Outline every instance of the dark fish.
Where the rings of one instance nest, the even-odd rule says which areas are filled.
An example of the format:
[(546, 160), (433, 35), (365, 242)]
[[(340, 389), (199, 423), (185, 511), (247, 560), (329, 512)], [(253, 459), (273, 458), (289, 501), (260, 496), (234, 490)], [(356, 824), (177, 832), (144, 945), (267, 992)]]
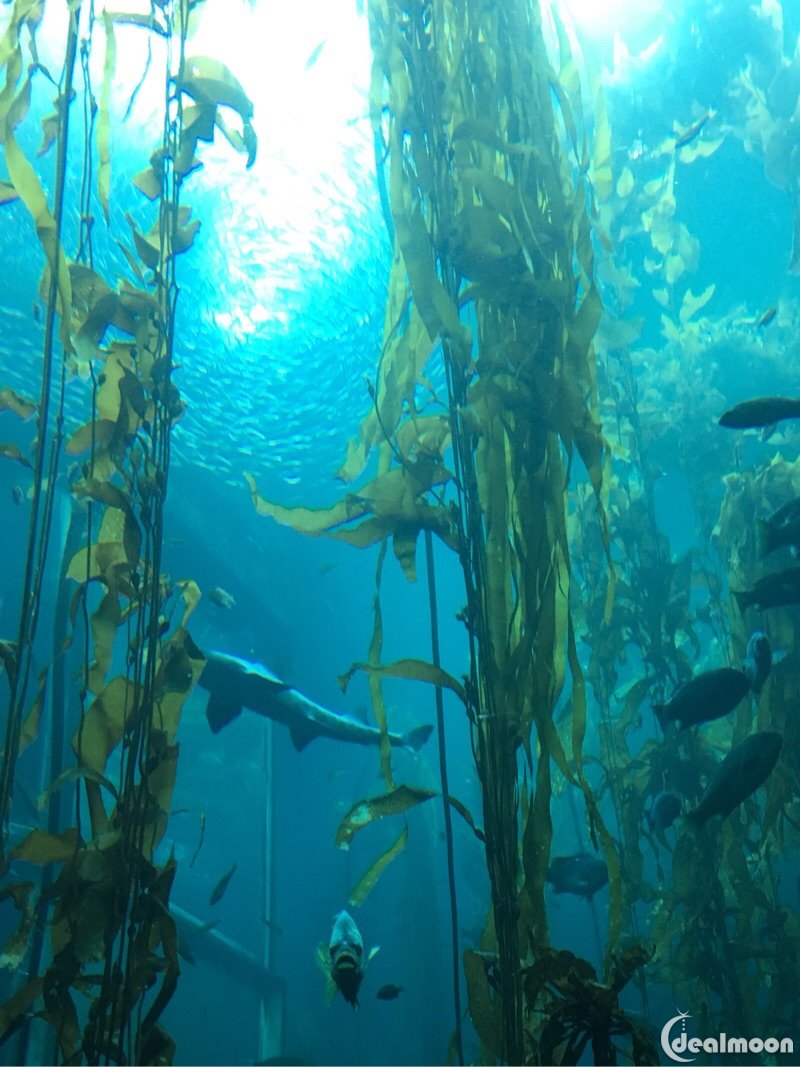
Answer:
[(654, 798), (651, 807), (645, 814), (651, 829), (657, 831), (663, 831), (671, 826), (681, 811), (681, 801), (675, 794), (668, 791), (663, 791)]
[(756, 520), (756, 543), (758, 554), (762, 558), (779, 548), (786, 546), (794, 547), (800, 544), (800, 498), (788, 502), (767, 518)]
[(388, 1001), (389, 1000), (397, 999), (403, 991), (403, 987), (395, 985), (390, 983), (383, 986), (378, 990), (376, 995), (379, 999)]
[(703, 116), (688, 128), (684, 132), (677, 136), (675, 146), (677, 150), (689, 144), (696, 139), (706, 124), (712, 116), (711, 112), (706, 112)]
[(743, 665), (744, 672), (748, 676), (753, 692), (758, 696), (769, 676), (773, 662), (773, 655), (771, 645), (767, 636), (762, 631), (754, 631), (749, 640)]
[(776, 765), (782, 745), (781, 735), (775, 732), (765, 731), (752, 734), (734, 747), (723, 760), (713, 775), (697, 808), (685, 816), (693, 823), (701, 825), (714, 815), (727, 816), (742, 802), (764, 783)]
[(362, 937), (353, 919), (346, 911), (342, 910), (335, 917), (329, 947), (331, 977), (346, 1001), (355, 1009), (358, 1005), (358, 993), (364, 974), (364, 950)]
[(770, 306), (760, 317), (755, 324), (756, 328), (763, 328), (769, 325), (775, 317), (777, 313), (777, 308), (774, 306)]
[(733, 591), (738, 603), (740, 611), (744, 612), (749, 606), (754, 605), (763, 609), (800, 602), (800, 566), (793, 566), (765, 576), (758, 580), (751, 590)]
[(210, 905), (215, 904), (221, 900), (227, 889), (231, 879), (238, 865), (234, 863), (229, 871), (221, 878), (212, 891), (209, 900)]
[(208, 592), (209, 599), (218, 606), (224, 609), (229, 610), (235, 606), (235, 600), (233, 596), (220, 587), (215, 587)]
[[(311, 742), (319, 737), (367, 745), (378, 745), (382, 739), (380, 730), (343, 714), (338, 714), (315, 703), (275, 676), (263, 665), (220, 652), (208, 652), (198, 684), (210, 692), (206, 713), (212, 732), (217, 733), (240, 714), (243, 706), (288, 727), (295, 748), (300, 752)], [(411, 729), (402, 734), (388, 733), (390, 745), (416, 751), (427, 741), (432, 731), (432, 725), (426, 724)]]
[(729, 428), (742, 429), (768, 427), (784, 419), (800, 417), (800, 399), (781, 397), (763, 397), (745, 401), (726, 411), (719, 419), (719, 425)]
[(568, 893), (586, 897), (590, 902), (596, 892), (608, 883), (608, 871), (605, 863), (597, 857), (585, 852), (554, 858), (547, 872), (546, 881), (552, 884), (557, 894)]
[(14, 485), (11, 489), (11, 494), (14, 504), (18, 506), (22, 504), (24, 500), (24, 490), (18, 485)]
[(682, 729), (722, 717), (734, 709), (750, 689), (750, 681), (744, 671), (727, 667), (701, 673), (679, 688), (667, 704), (652, 703), (652, 707), (663, 730), (670, 722), (677, 722)]

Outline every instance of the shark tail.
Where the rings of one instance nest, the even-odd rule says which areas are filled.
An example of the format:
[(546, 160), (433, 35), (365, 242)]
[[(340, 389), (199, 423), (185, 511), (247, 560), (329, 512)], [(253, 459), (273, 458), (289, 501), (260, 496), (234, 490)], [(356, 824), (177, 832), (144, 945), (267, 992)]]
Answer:
[(433, 730), (432, 724), (425, 724), (414, 728), (401, 735), (403, 747), (416, 751), (420, 750), (429, 738)]
[(241, 704), (227, 696), (216, 693), (212, 693), (209, 697), (206, 709), (207, 720), (213, 733), (217, 734), (227, 725), (241, 714), (242, 708)]

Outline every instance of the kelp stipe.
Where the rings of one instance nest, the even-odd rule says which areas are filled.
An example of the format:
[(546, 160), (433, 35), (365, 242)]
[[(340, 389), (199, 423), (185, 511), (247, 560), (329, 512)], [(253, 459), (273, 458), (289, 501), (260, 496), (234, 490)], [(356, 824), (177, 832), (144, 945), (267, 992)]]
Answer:
[[(47, 74), (37, 63), (35, 36), (44, 5), (15, 0), (0, 48), (6, 79), (1, 133), (10, 182), (2, 184), (3, 202), (19, 197), (32, 217), (46, 260), (41, 292), (46, 304), (44, 355), (29, 541), (18, 641), (2, 647), (12, 690), (0, 784), (4, 867), (13, 858), (44, 866), (43, 885), (34, 903), (32, 882), (4, 887), (21, 913), (21, 925), (6, 946), (6, 962), (30, 950), (28, 979), (0, 1011), (0, 1041), (21, 1030), (20, 1059), (34, 1011), (49, 1025), (63, 1061), (171, 1063), (175, 1044), (158, 1021), (179, 980), (177, 933), (168, 906), (176, 862), (156, 863), (153, 855), (166, 830), (179, 755), (175, 737), (183, 704), (204, 663), (184, 628), (201, 592), (190, 578), (173, 583), (160, 570), (172, 428), (184, 405), (172, 378), (177, 295), (176, 256), (190, 248), (199, 223), (180, 201), (184, 179), (201, 164), (195, 157), (198, 141), (212, 139), (216, 118), (227, 139), (253, 161), (252, 105), (232, 74), (215, 60), (185, 55), (197, 3), (180, 0), (157, 4), (147, 16), (122, 11), (96, 18), (93, 4), (70, 3), (65, 68), (55, 113), (44, 118), (42, 152), (56, 145), (56, 185), (52, 212), (36, 171), (18, 146), (14, 130), (27, 117), (32, 79)], [(9, 852), (8, 815), (18, 753), (35, 739), (41, 708), (41, 691), (26, 719), (23, 713), (62, 444), (67, 455), (79, 458), (68, 489), (85, 506), (74, 508), (58, 599), (73, 630), (56, 635), (53, 674), (63, 673), (63, 656), (75, 637), (81, 641), (80, 722), (71, 742), (77, 764), (61, 770), (40, 800), (51, 805), (48, 829), (35, 829)], [(156, 208), (147, 233), (129, 213), (133, 250), (118, 242), (135, 279), (112, 287), (95, 268), (96, 197), (106, 222), (116, 222), (111, 187), (111, 108), (117, 29), (124, 25), (152, 37), (144, 78), (158, 79), (164, 90), (163, 130), (146, 169), (133, 182)], [(90, 417), (64, 442), (64, 387), (75, 373), (87, 380)], [(79, 99), (84, 109), (82, 180), (75, 201), (67, 196), (66, 169), (75, 141)], [(91, 87), (90, 60), (98, 24), (106, 34), (103, 85), (98, 102)], [(65, 785), (72, 785), (75, 825), (64, 830), (55, 801)], [(69, 217), (76, 222), (77, 250), (74, 261), (65, 256), (62, 222)], [(3, 405), (24, 417), (34, 405), (5, 388)], [(53, 730), (63, 731), (63, 679), (54, 690)], [(49, 946), (32, 922), (34, 907), (50, 913)], [(240, 132), (216, 114), (221, 105), (239, 114)], [(74, 999), (76, 991), (90, 995), (88, 1009)], [(113, 663), (125, 663), (125, 672), (108, 678)], [(26, 47), (32, 61), (21, 83)], [(77, 59), (84, 79), (81, 96), (77, 84)]]
[[(377, 476), (329, 509), (285, 508), (264, 500), (248, 478), (257, 510), (308, 534), (332, 536), (362, 547), (389, 539), (408, 578), (415, 578), (415, 548), (420, 530), (432, 531), (459, 556), (468, 604), (461, 615), (471, 655), (469, 675), (462, 681), (417, 660), (380, 665), (380, 615), (369, 662), (355, 665), (374, 678), (389, 674), (447, 686), (466, 708), (482, 792), (487, 864), (491, 883), (496, 954), (464, 953), (470, 1008), (486, 1061), (536, 1062), (547, 1025), (548, 1050), (558, 1046), (559, 1007), (523, 975), (548, 948), (544, 888), (551, 843), (551, 761), (585, 799), (592, 835), (601, 841), (610, 873), (611, 903), (606, 968), (610, 976), (620, 934), (621, 884), (617, 854), (581, 765), (587, 706), (571, 616), (566, 494), (576, 448), (589, 475), (608, 570), (609, 546), (602, 503), (605, 446), (599, 426), (592, 343), (602, 308), (594, 277), (591, 173), (597, 197), (611, 193), (610, 139), (602, 95), (598, 94), (594, 151), (583, 123), (580, 79), (565, 30), (558, 24), (559, 71), (550, 66), (537, 5), (377, 0), (368, 7), (374, 60), (371, 101), (373, 128), (388, 161), (387, 196), (395, 244), (382, 348), (374, 381), (367, 384), (372, 405), (338, 475), (348, 484), (360, 476), (372, 448), (378, 449)], [(570, 745), (566, 746), (552, 718), (568, 672), (572, 680)], [(431, 413), (438, 399), (424, 372), (431, 355), (444, 362), (447, 414)], [(394, 786), (382, 805), (404, 810), (419, 796)], [(633, 1040), (638, 1057), (645, 1043)]]

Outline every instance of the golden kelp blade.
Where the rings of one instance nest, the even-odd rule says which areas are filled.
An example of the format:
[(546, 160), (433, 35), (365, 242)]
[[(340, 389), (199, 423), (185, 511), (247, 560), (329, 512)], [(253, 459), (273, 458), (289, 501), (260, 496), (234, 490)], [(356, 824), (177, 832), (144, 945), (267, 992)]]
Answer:
[(79, 838), (77, 829), (72, 828), (61, 834), (53, 834), (43, 830), (35, 829), (22, 840), (11, 852), (11, 859), (19, 859), (36, 864), (60, 863), (71, 859), (75, 854), (79, 844)]
[(438, 795), (435, 791), (402, 785), (390, 792), (374, 798), (362, 801), (353, 806), (343, 819), (336, 834), (335, 841), (338, 848), (348, 849), (352, 839), (359, 830), (377, 820), (390, 816), (400, 814)]
[(374, 887), (382, 874), (391, 863), (404, 849), (407, 843), (409, 831), (407, 824), (396, 841), (378, 857), (361, 878), (351, 892), (348, 898), (350, 904), (354, 906), (360, 906)]
[(395, 677), (424, 682), (450, 690), (456, 694), (462, 702), (466, 704), (466, 695), (463, 686), (447, 672), (424, 661), (408, 658), (389, 664), (377, 666), (362, 662), (354, 663), (346, 673), (339, 677), (340, 688), (345, 691), (353, 675), (358, 671), (389, 677)]

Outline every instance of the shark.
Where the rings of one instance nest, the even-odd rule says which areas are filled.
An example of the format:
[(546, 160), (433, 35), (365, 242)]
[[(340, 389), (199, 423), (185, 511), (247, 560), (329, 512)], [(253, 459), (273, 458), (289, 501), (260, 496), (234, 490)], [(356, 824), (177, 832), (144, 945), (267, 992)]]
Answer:
[[(316, 703), (277, 677), (262, 664), (218, 651), (202, 652), (206, 660), (198, 684), (209, 693), (206, 715), (211, 731), (216, 734), (240, 715), (244, 707), (287, 727), (296, 750), (301, 751), (316, 738), (325, 737), (335, 740), (365, 745), (379, 745), (381, 734), (379, 729), (346, 715), (334, 712)], [(433, 729), (432, 725), (424, 724), (402, 733), (388, 733), (391, 746), (417, 751), (426, 743)]]

